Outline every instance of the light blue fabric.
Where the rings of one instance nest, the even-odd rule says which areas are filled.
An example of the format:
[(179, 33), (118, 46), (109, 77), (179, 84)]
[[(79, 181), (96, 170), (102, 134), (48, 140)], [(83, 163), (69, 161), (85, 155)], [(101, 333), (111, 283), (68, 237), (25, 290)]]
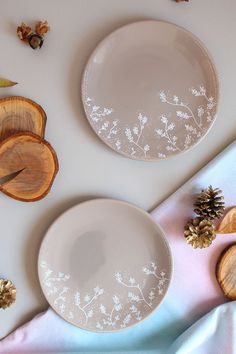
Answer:
[(208, 314), (198, 321), (179, 337), (171, 346), (167, 352), (167, 354), (236, 354), (236, 303), (234, 300), (233, 302), (222, 305), (213, 310)]

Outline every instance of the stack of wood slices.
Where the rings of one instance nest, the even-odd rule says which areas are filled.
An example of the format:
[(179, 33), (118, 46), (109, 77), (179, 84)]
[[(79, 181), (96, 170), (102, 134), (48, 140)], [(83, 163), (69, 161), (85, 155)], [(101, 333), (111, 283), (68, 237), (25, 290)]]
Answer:
[(13, 198), (22, 201), (28, 202), (40, 200), (48, 194), (58, 171), (58, 161), (56, 153), (50, 144), (44, 139), (44, 135), (46, 122), (46, 115), (42, 107), (30, 100), (22, 97), (14, 96), (0, 99), (0, 178), (2, 182), (0, 186), (0, 191)]

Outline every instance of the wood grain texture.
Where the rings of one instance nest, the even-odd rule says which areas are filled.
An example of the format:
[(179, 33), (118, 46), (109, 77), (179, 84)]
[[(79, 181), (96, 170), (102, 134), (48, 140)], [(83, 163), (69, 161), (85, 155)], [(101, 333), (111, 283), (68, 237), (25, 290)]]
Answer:
[(225, 249), (221, 255), (217, 264), (216, 269), (216, 274), (218, 282), (223, 292), (229, 299), (236, 300), (236, 244), (233, 244)]
[(44, 134), (46, 122), (46, 115), (42, 107), (33, 101), (29, 99), (23, 97), (17, 96), (13, 96), (0, 99), (0, 141), (4, 140), (11, 135), (20, 132), (30, 132), (39, 135), (40, 137), (44, 137)]
[(36, 201), (46, 196), (50, 190), (55, 177), (58, 171), (58, 162), (56, 154), (50, 144), (43, 139), (36, 135), (31, 133), (18, 133), (6, 139), (0, 143), (0, 177), (6, 176), (12, 173), (22, 170), (16, 177), (0, 186), (0, 190), (7, 195), (15, 199), (22, 201)]

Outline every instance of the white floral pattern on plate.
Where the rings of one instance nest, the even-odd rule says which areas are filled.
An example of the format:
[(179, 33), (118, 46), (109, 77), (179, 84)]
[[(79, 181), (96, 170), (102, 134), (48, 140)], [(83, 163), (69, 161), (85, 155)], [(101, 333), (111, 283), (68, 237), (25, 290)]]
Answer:
[(155, 117), (150, 117), (140, 112), (134, 120), (132, 125), (128, 126), (119, 119), (114, 119), (115, 108), (104, 108), (94, 103), (94, 101), (91, 97), (87, 97), (85, 101), (86, 109), (92, 125), (97, 134), (115, 150), (133, 158), (137, 158), (148, 159), (153, 156), (158, 159), (164, 159), (171, 155), (179, 153), (187, 150), (198, 142), (205, 134), (214, 120), (216, 113), (216, 103), (214, 97), (208, 97), (206, 89), (202, 84), (198, 88), (193, 87), (188, 90), (191, 96), (200, 99), (199, 105), (197, 102), (194, 108), (192, 107), (182, 99), (176, 95), (171, 95), (164, 90), (160, 91), (159, 98), (164, 110), (165, 105), (171, 107), (171, 112), (162, 113), (159, 118)]
[[(50, 269), (46, 261), (42, 261), (40, 265), (43, 272), (42, 282), (47, 290), (47, 294), (55, 308), (68, 319), (72, 320), (76, 317), (83, 326), (87, 326), (90, 329), (100, 331), (110, 331), (124, 328), (131, 324), (141, 321), (160, 301), (164, 295), (169, 279), (165, 270), (158, 270), (157, 263), (151, 262), (142, 268), (143, 277), (142, 284), (133, 277), (121, 272), (117, 272), (113, 275), (115, 280), (121, 287), (121, 292), (116, 294), (110, 295), (109, 290), (97, 285), (93, 288), (91, 292), (87, 293), (82, 296), (81, 291), (72, 289), (64, 284), (73, 278), (69, 274), (65, 274), (61, 272), (56, 272)], [(112, 308), (108, 309), (105, 302), (108, 295), (111, 296), (113, 305)], [(147, 282), (149, 276), (155, 278), (155, 286), (147, 287)], [(144, 295), (144, 287), (146, 292)], [(153, 280), (150, 284), (153, 284)]]

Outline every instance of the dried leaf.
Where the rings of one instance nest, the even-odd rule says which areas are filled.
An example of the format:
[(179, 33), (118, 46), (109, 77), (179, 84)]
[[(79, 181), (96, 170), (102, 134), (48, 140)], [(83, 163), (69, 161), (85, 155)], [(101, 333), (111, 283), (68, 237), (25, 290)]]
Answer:
[(16, 82), (12, 82), (12, 81), (6, 79), (0, 78), (0, 88), (3, 87), (8, 87), (13, 86), (17, 84)]
[(236, 233), (236, 207), (234, 207), (227, 213), (226, 214), (218, 227), (217, 231), (215, 232), (218, 234), (225, 234)]

